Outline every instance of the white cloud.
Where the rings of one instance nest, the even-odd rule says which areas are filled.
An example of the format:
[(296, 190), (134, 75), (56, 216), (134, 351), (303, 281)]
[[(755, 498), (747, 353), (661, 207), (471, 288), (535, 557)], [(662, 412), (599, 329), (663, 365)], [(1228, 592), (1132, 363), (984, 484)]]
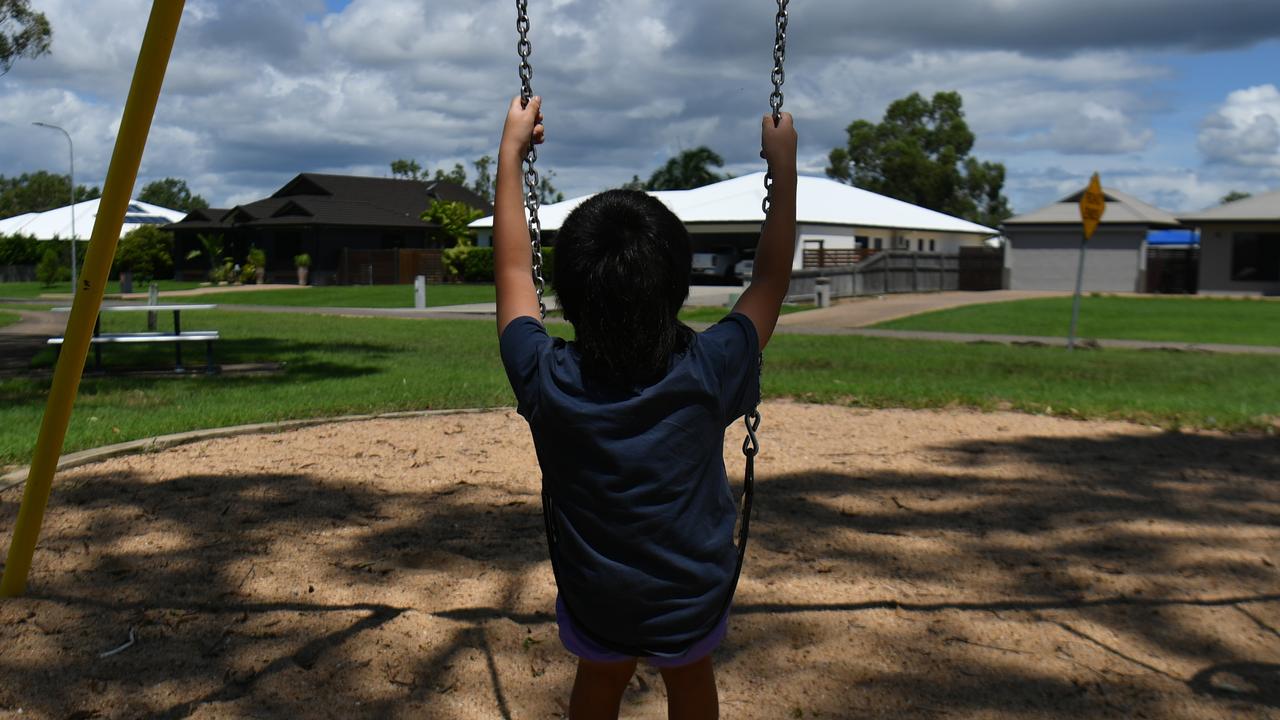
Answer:
[(1276, 85), (1268, 84), (1234, 91), (1228, 95), (1225, 103), (1204, 121), (1198, 139), (1199, 148), (1209, 162), (1255, 169), (1265, 176), (1280, 177), (1280, 90)]

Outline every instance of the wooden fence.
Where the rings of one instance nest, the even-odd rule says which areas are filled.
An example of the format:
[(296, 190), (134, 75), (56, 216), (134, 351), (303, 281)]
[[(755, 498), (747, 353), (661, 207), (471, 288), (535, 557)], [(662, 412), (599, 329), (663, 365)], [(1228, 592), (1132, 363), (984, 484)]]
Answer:
[(432, 282), (442, 282), (446, 274), (442, 259), (443, 249), (391, 249), (369, 250), (344, 249), (338, 279), (339, 284), (411, 284), (417, 275), (422, 275)]

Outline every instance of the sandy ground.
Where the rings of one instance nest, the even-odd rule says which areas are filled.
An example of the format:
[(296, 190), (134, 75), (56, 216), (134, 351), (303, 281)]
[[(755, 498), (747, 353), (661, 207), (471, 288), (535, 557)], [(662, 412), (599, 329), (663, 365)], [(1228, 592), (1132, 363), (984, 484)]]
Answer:
[[(764, 446), (750, 551), (726, 643), (715, 654), (725, 718), (1277, 718), (1280, 712), (1280, 445), (1275, 438), (1169, 433), (1135, 425), (968, 412), (873, 411), (774, 402), (765, 407)], [(541, 533), (537, 473), (526, 427), (513, 412), (332, 424), (281, 434), (222, 439), (91, 465), (59, 477), (27, 598), (0, 601), (0, 717), (78, 718), (558, 718), (573, 666), (558, 643), (551, 611), (554, 590)], [(656, 672), (644, 669), (624, 700), (623, 718), (665, 718), (664, 691)], [(19, 493), (0, 495), (0, 529), (11, 529)], [(741, 473), (736, 429), (725, 444), (732, 471)]]

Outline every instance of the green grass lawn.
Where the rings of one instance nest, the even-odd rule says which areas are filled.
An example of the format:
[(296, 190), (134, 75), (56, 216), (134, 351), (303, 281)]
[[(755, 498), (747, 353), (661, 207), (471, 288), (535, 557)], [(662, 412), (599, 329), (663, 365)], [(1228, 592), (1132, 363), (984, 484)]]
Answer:
[[(1280, 302), (1256, 299), (1095, 297), (1082, 297), (1079, 334), (1082, 338), (1123, 339), (1198, 343), (1215, 343), (1280, 346)], [(1072, 297), (1056, 297), (968, 306), (894, 320), (875, 326), (888, 329), (1065, 337), (1069, 332)]]
[[(184, 328), (219, 330), (224, 338), (215, 350), (220, 363), (273, 361), (284, 364), (279, 375), (156, 377), (86, 376), (65, 445), (66, 452), (127, 440), (193, 429), (299, 418), (418, 409), (512, 405), (512, 398), (498, 357), (496, 336), (491, 321), (413, 320), (238, 313), (219, 310), (184, 313)], [(764, 379), (766, 396), (870, 407), (1000, 407), (1081, 417), (1125, 418), (1169, 426), (1214, 427), (1235, 430), (1267, 428), (1280, 414), (1280, 359), (1266, 356), (1191, 354), (1108, 350), (1066, 353), (1056, 348), (965, 345), (843, 336), (776, 336), (767, 353)], [(49, 386), (49, 380), (0, 378), (0, 464), (25, 463), (34, 443)], [(103, 356), (108, 368), (126, 366), (167, 367), (173, 355), (169, 347), (108, 348)], [(138, 330), (142, 317), (108, 316), (106, 330)], [(45, 352), (37, 364), (51, 365), (53, 352)], [(552, 324), (553, 332), (567, 334), (567, 325)]]
[[(72, 292), (70, 282), (59, 283), (52, 286), (45, 286), (38, 282), (8, 282), (0, 284), (0, 298), (30, 299), (35, 298), (43, 294), (63, 294), (68, 295)], [(159, 280), (158, 284), (161, 292), (190, 289), (198, 287), (200, 283), (192, 281)], [(120, 290), (118, 281), (109, 281), (105, 294), (119, 294)], [(148, 283), (134, 282), (134, 292), (146, 292), (148, 288)]]
[[(395, 308), (414, 308), (414, 285), (366, 285), (362, 286), (323, 286), (289, 289), (221, 293), (169, 299), (181, 303), (215, 303), (221, 305), (249, 304), (258, 305), (322, 307)], [(494, 286), (489, 284), (429, 284), (427, 288), (427, 303), (429, 307), (496, 301)]]
[(17, 323), (20, 319), (19, 315), (15, 313), (7, 312), (0, 310), (0, 327), (3, 327)]

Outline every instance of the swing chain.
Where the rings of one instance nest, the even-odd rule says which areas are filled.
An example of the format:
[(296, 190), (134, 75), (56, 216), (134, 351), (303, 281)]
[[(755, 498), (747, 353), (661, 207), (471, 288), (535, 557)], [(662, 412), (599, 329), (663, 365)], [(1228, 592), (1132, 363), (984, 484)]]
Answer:
[[(778, 9), (775, 19), (775, 43), (773, 49), (774, 66), (770, 76), (773, 87), (769, 100), (775, 127), (780, 123), (784, 96), (782, 90), (785, 79), (786, 34), (789, 20), (788, 9), (788, 0), (776, 0)], [(762, 419), (757, 407), (743, 417), (747, 433), (743, 443), (742, 450), (748, 461), (748, 472), (752, 472), (754, 458), (759, 452), (759, 443), (756, 435)], [(762, 201), (762, 210), (767, 221), (771, 208), (773, 177), (771, 171), (767, 171), (764, 179), (765, 195)], [(763, 374), (763, 356), (761, 356), (759, 370)]]
[[(546, 308), (543, 298), (545, 287), (541, 247), (541, 225), (539, 217), (540, 198), (539, 191), (540, 180), (535, 165), (538, 157), (536, 147), (531, 139), (524, 161), (525, 170), (523, 175), (525, 188), (524, 204), (529, 216), (529, 226), (533, 280), (538, 300), (540, 315), (545, 320)], [(520, 58), (519, 75), (521, 82), (521, 105), (526, 108), (533, 95), (531, 84), (533, 73), (529, 58), (532, 53), (532, 46), (528, 36), (530, 25), (528, 14), (528, 0), (516, 0), (518, 18), (516, 25), (519, 36), (517, 50)]]
[[(776, 0), (778, 9), (775, 19), (775, 41), (773, 49), (774, 66), (771, 72), (771, 79), (773, 90), (769, 98), (769, 102), (775, 127), (780, 123), (784, 96), (782, 89), (785, 79), (786, 35), (789, 21), (788, 6), (789, 0)], [(770, 210), (773, 180), (772, 172), (767, 170), (764, 182), (766, 193), (762, 203), (762, 210), (767, 218)]]

